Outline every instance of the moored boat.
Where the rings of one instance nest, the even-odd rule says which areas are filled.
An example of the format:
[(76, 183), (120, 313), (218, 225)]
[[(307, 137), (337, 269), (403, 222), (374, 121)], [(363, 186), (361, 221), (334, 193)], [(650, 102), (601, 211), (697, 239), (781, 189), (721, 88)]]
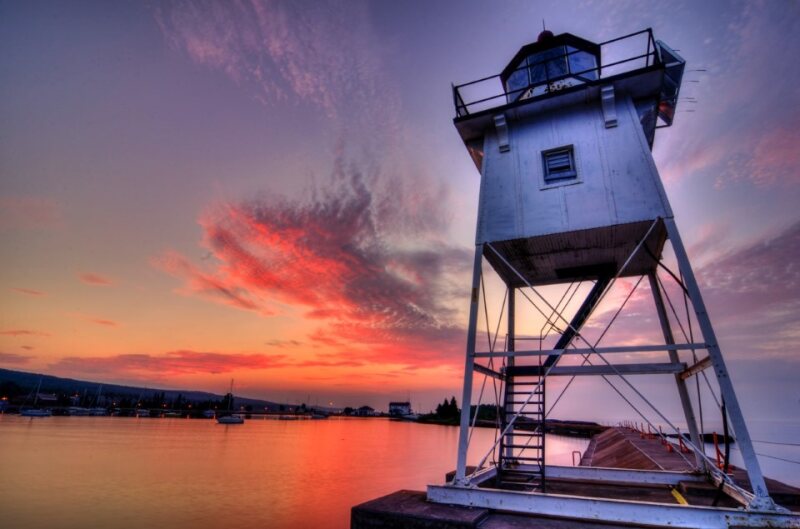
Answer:
[(244, 418), (239, 415), (235, 415), (232, 413), (233, 409), (233, 399), (234, 401), (233, 392), (233, 379), (231, 379), (230, 390), (228, 396), (228, 409), (226, 415), (218, 416), (217, 419), (218, 424), (244, 424)]
[(245, 419), (238, 415), (226, 415), (217, 418), (217, 422), (220, 424), (243, 424)]
[(52, 415), (51, 410), (47, 409), (27, 409), (25, 410), (21, 410), (20, 413), (21, 416), (30, 417), (48, 417)]

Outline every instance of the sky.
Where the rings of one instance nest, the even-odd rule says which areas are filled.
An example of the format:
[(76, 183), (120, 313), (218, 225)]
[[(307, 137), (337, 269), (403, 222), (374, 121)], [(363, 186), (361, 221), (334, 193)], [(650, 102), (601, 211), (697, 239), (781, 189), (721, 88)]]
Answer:
[[(800, 72), (789, 58), (800, 48), (800, 4), (794, 1), (746, 2), (256, 2), (243, 0), (227, 2), (0, 2), (0, 308), (0, 367), (106, 382), (224, 392), (233, 378), (238, 394), (271, 400), (385, 408), (390, 400), (411, 400), (414, 408), (430, 409), (447, 396), (460, 395), (479, 177), (454, 127), (451, 85), (498, 73), (522, 45), (534, 41), (542, 25), (598, 42), (647, 28), (687, 59), (687, 69), (674, 126), (658, 130), (653, 152), (747, 417), (763, 420), (796, 421), (800, 412), (799, 301), (800, 288)], [(574, 385), (555, 416), (609, 420), (632, 417), (610, 389), (595, 381)], [(645, 287), (639, 287), (606, 341), (649, 344), (660, 339)], [(634, 283), (626, 279), (620, 283), (587, 332), (599, 331)], [(648, 395), (675, 398), (672, 384), (646, 383)], [(486, 268), (494, 318), (501, 295)], [(529, 329), (541, 327), (532, 315)]]

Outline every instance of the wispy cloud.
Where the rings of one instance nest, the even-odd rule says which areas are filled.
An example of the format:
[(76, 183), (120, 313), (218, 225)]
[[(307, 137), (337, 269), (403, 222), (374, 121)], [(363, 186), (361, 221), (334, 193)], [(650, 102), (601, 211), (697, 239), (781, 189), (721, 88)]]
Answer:
[(172, 275), (186, 280), (185, 287), (178, 293), (189, 294), (198, 294), (208, 298), (240, 309), (260, 312), (265, 315), (275, 314), (273, 310), (261, 306), (260, 300), (246, 289), (234, 284), (229, 284), (212, 274), (204, 272), (179, 253), (173, 251), (169, 251), (151, 260), (153, 265)]
[(0, 352), (0, 364), (11, 365), (16, 365), (25, 364), (29, 362), (31, 358), (29, 356), (12, 353)]
[(163, 376), (172, 376), (202, 374), (220, 374), (242, 369), (261, 369), (286, 366), (283, 355), (208, 352), (187, 350), (178, 350), (159, 354), (124, 354), (100, 357), (80, 357), (76, 356), (66, 357), (52, 364), (53, 369), (75, 373), (110, 373), (134, 376), (138, 374), (157, 374)]
[[(800, 258), (800, 221), (767, 239), (731, 250), (700, 266), (696, 271), (704, 299), (717, 334), (728, 355), (740, 358), (747, 358), (757, 354), (759, 358), (792, 358), (800, 347), (800, 333), (797, 329), (796, 316), (800, 308), (800, 269), (796, 264)], [(660, 343), (661, 337), (651, 296), (646, 281), (613, 326), (606, 339), (610, 343)], [(682, 294), (671, 279), (664, 275), (663, 279), (687, 334), (688, 326), (684, 315)], [(598, 314), (590, 329), (602, 329), (618, 305), (611, 303), (614, 307)], [(684, 339), (671, 313), (676, 339)], [(695, 338), (700, 335), (695, 328)]]
[(0, 335), (4, 335), (17, 337), (22, 336), (36, 336), (45, 337), (52, 336), (48, 333), (39, 331), (24, 329), (13, 329), (11, 330), (6, 330), (0, 331)]
[(65, 357), (51, 364), (52, 368), (65, 373), (111, 374), (132, 377), (162, 377), (207, 374), (221, 374), (244, 370), (259, 370), (293, 368), (346, 367), (359, 367), (365, 363), (354, 359), (345, 359), (323, 355), (315, 355), (306, 359), (299, 359), (283, 354), (275, 354), (179, 350), (159, 354), (139, 353), (111, 355), (98, 357), (80, 356)]
[(374, 79), (378, 63), (371, 51), (374, 45), (368, 22), (368, 7), (360, 2), (264, 2), (244, 0), (236, 2), (173, 2), (159, 5), (153, 13), (165, 39), (172, 48), (186, 54), (193, 62), (222, 72), (264, 104), (269, 105), (289, 99), (314, 104), (333, 116), (340, 112), (342, 100), (352, 101), (375, 95)]
[(738, 173), (733, 176), (740, 179), (744, 176), (758, 186), (796, 186), (800, 183), (800, 132), (795, 125), (800, 119), (800, 113), (792, 120), (793, 126), (780, 126), (767, 130), (757, 138), (752, 156), (747, 165), (745, 175)]
[(74, 318), (82, 320), (86, 322), (101, 326), (108, 327), (117, 327), (121, 325), (118, 321), (116, 321), (102, 317), (81, 313), (75, 312), (77, 313), (69, 313), (68, 315)]
[(2, 196), (0, 200), (0, 230), (43, 230), (50, 229), (60, 226), (62, 221), (61, 209), (58, 203), (51, 198), (35, 196)]
[(89, 318), (88, 321), (103, 326), (115, 327), (119, 325), (119, 323), (115, 321), (101, 318)]
[(32, 296), (45, 296), (47, 293), (37, 290), (25, 288), (20, 288), (14, 287), (9, 290), (19, 293)]
[(724, 317), (735, 317), (743, 320), (769, 307), (773, 310), (785, 310), (789, 312), (800, 310), (800, 267), (796, 266), (800, 258), (800, 221), (772, 237), (732, 251), (700, 269), (698, 275), (715, 303), (715, 312)]
[[(666, 180), (673, 181), (704, 176), (721, 188), (734, 183), (757, 186), (761, 188), (797, 186), (800, 181), (796, 168), (800, 165), (800, 135), (796, 127), (800, 94), (796, 89), (800, 79), (800, 72), (790, 69), (784, 70), (778, 80), (775, 76), (775, 49), (795, 49), (800, 41), (800, 18), (795, 4), (778, 7), (771, 2), (742, 2), (720, 12), (719, 25), (725, 28), (713, 42), (705, 56), (706, 64), (690, 63), (686, 77), (699, 83), (683, 83), (682, 95), (695, 97), (698, 104), (678, 103), (681, 110), (689, 109), (697, 112), (680, 114), (680, 120), (692, 120), (691, 134), (667, 135), (656, 150), (665, 154), (660, 164)], [(708, 72), (691, 72), (698, 67)]]
[(461, 328), (455, 321), (450, 303), (470, 259), (467, 251), (449, 246), (441, 237), (446, 218), (442, 211), (440, 190), (428, 183), (418, 188), (413, 181), (406, 186), (382, 178), (379, 173), (365, 173), (338, 160), (328, 185), (316, 187), (307, 201), (285, 200), (273, 197), (222, 205), (202, 218), (205, 245), (213, 254), (213, 267), (199, 268), (177, 253), (171, 251), (155, 261), (163, 269), (185, 281), (183, 289), (237, 307), (268, 314), (280, 312), (283, 305), (304, 309), (307, 320), (323, 324), (310, 336), (315, 342), (334, 347), (370, 349), (362, 354), (386, 361), (409, 362), (442, 362), (461, 341)]
[(100, 286), (109, 286), (113, 284), (112, 280), (102, 275), (91, 272), (85, 272), (78, 275), (79, 279), (84, 283), (89, 285)]
[(264, 343), (271, 347), (281, 348), (290, 347), (298, 347), (302, 345), (302, 342), (292, 339), (293, 340), (288, 340), (273, 339)]

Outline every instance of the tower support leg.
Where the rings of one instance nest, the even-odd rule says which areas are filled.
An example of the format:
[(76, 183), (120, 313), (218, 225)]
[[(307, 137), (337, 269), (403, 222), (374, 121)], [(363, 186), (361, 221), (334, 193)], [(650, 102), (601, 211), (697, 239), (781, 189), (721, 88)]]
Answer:
[(461, 412), (456, 474), (454, 480), (456, 484), (466, 484), (466, 467), (469, 444), (470, 414), (475, 355), (477, 324), (480, 295), (480, 283), (482, 263), (483, 244), (476, 245), (474, 261), (469, 316), (468, 332), (465, 359), (464, 383), (461, 403), (462, 407)]
[[(675, 374), (675, 378), (681, 403), (691, 439), (695, 446), (700, 449), (704, 446), (700, 436), (694, 412), (685, 381), (679, 374)], [(666, 311), (661, 290), (656, 277), (655, 272), (651, 272), (648, 277), (658, 316), (666, 344), (671, 345), (675, 344), (674, 338), (669, 321), (668, 315)], [(695, 453), (696, 464), (699, 469), (706, 471), (706, 462), (699, 453)], [(677, 351), (669, 350), (669, 358), (672, 363), (679, 363), (679, 357)]]
[(678, 264), (706, 345), (727, 410), (754, 494), (754, 499), (748, 507), (757, 510), (772, 510), (776, 508), (767, 490), (762, 472), (735, 392), (699, 288), (675, 222), (673, 218), (665, 218), (664, 221), (668, 236), (674, 250)]
[[(507, 351), (511, 352), (515, 351), (515, 318), (516, 314), (515, 301), (515, 295), (516, 289), (509, 284), (507, 287), (508, 293), (507, 324)], [(514, 386), (514, 376), (508, 375), (505, 381), (503, 400), (503, 407), (500, 412), (501, 416), (501, 431), (505, 429), (507, 422), (506, 416), (509, 412), (507, 411), (505, 403), (513, 399), (509, 399), (508, 393), (515, 391)], [(501, 452), (504, 458), (509, 459), (513, 458), (513, 447), (503, 445), (516, 443), (512, 432), (500, 441), (503, 446)], [(513, 368), (515, 361), (514, 355), (510, 355), (507, 359), (507, 367)]]

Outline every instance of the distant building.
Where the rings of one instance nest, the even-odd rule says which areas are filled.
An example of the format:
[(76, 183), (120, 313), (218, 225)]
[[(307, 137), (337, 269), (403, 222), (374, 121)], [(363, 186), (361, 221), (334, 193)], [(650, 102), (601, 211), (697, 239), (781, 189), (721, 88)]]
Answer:
[(390, 416), (403, 416), (412, 414), (410, 402), (389, 402), (389, 412)]
[(364, 417), (367, 416), (375, 416), (376, 414), (375, 410), (371, 407), (367, 406), (362, 406), (355, 411), (355, 415)]

